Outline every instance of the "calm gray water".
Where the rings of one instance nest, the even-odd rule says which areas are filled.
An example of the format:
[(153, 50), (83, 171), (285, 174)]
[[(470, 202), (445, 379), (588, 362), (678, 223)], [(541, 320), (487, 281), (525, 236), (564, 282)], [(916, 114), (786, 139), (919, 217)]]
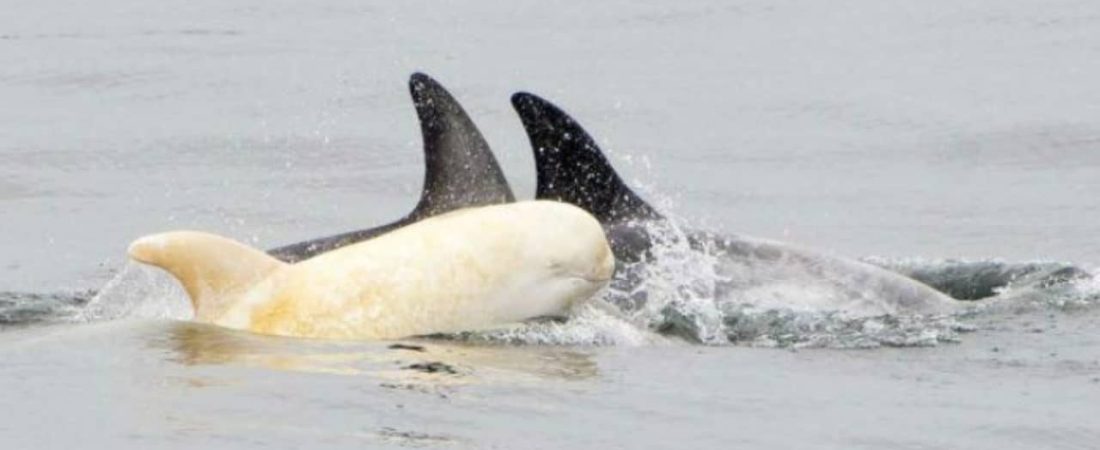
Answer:
[[(1094, 281), (1032, 291), (952, 317), (844, 319), (783, 313), (724, 317), (729, 345), (702, 345), (595, 314), (569, 324), (483, 339), (413, 342), (424, 351), (388, 348), (389, 343), (306, 342), (253, 336), (188, 323), (185, 302), (169, 279), (126, 264), (124, 249), (133, 238), (165, 229), (196, 228), (225, 234), (265, 248), (390, 221), (414, 205), (422, 178), (419, 130), (404, 82), (411, 71), (424, 70), (446, 84), (479, 124), (521, 198), (533, 191), (533, 160), (508, 96), (517, 89), (534, 91), (565, 107), (599, 139), (624, 177), (661, 208), (694, 225), (777, 239), (888, 265), (938, 269), (947, 261), (1066, 262), (1094, 272), (1100, 258), (1100, 20), (1100, 3), (1081, 1), (927, 1), (901, 5), (864, 0), (829, 2), (792, 1), (572, 2), (136, 1), (75, 2), (8, 0), (0, 19), (0, 402), (0, 448), (195, 448), (404, 448), (1093, 448), (1100, 439), (1100, 284)], [(670, 268), (667, 282), (694, 285), (699, 275), (690, 265)], [(103, 292), (86, 307), (88, 289)]]

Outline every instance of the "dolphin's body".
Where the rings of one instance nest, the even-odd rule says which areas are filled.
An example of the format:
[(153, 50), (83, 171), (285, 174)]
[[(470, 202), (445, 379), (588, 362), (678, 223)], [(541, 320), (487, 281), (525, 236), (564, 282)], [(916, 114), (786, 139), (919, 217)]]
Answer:
[[(954, 306), (952, 299), (909, 278), (860, 262), (827, 256), (781, 243), (742, 236), (724, 236), (692, 230), (686, 236), (697, 250), (704, 248), (722, 255), (716, 268), (721, 278), (729, 281), (718, 286), (718, 295), (777, 306), (821, 306), (872, 313), (906, 311), (943, 311)], [(299, 261), (380, 235), (424, 219), (459, 208), (513, 202), (514, 196), (486, 141), (460, 105), (442, 86), (424, 74), (413, 74), (409, 87), (420, 120), (424, 146), (426, 173), (421, 200), (410, 214), (389, 224), (281, 247), (268, 251), (272, 256), (287, 262)], [(603, 224), (619, 262), (637, 262), (647, 256), (668, 220), (625, 186), (589, 135), (566, 114), (548, 102), (530, 94), (518, 94), (512, 98), (534, 147), (538, 178), (537, 198), (555, 199), (573, 203), (593, 214)], [(638, 295), (638, 286), (645, 281), (644, 265), (630, 265), (616, 278), (615, 285)]]
[(313, 338), (390, 339), (429, 334), (480, 330), (545, 316), (560, 316), (607, 285), (614, 270), (614, 258), (599, 222), (582, 209), (559, 201), (529, 201), (464, 209), (421, 220), (372, 239), (341, 247), (295, 264), (284, 263), (263, 252), (219, 236), (191, 231), (168, 232), (137, 239), (128, 250), (134, 260), (159, 267), (176, 277), (190, 296), (197, 321), (265, 334)]
[[(683, 235), (695, 249), (705, 249), (719, 256), (715, 269), (725, 282), (718, 284), (719, 294), (761, 303), (791, 306), (807, 303), (868, 312), (942, 311), (954, 308), (956, 302), (922, 282), (958, 299), (975, 299), (992, 295), (1016, 277), (977, 277), (965, 271), (949, 270), (915, 271), (905, 267), (882, 268), (858, 261), (834, 257), (787, 244), (745, 236), (688, 231)], [(631, 191), (621, 180), (592, 139), (574, 120), (550, 103), (533, 95), (521, 93), (513, 97), (513, 104), (520, 115), (534, 147), (538, 174), (538, 198), (559, 199), (574, 203), (591, 212), (604, 225), (620, 262), (636, 262), (648, 255), (668, 224), (664, 216)], [(426, 172), (421, 200), (410, 214), (389, 224), (272, 249), (269, 254), (287, 262), (298, 261), (379, 235), (432, 216), (465, 207), (512, 202), (515, 198), (486, 141), (463, 109), (445, 89), (427, 75), (417, 73), (410, 78), (410, 89), (422, 127)], [(618, 276), (615, 283), (636, 294), (644, 265), (631, 265), (624, 270), (632, 274)]]
[(578, 205), (593, 214), (605, 228), (617, 259), (622, 263), (631, 263), (614, 282), (622, 291), (632, 293), (631, 300), (637, 302), (641, 285), (647, 282), (647, 267), (661, 257), (661, 246), (679, 238), (695, 251), (714, 257), (713, 273), (718, 282), (709, 294), (719, 299), (768, 307), (816, 310), (836, 310), (858, 315), (909, 313), (942, 313), (954, 310), (959, 302), (920, 282), (864, 262), (837, 257), (779, 242), (746, 236), (690, 230), (676, 230), (666, 218), (627, 187), (612, 167), (595, 142), (572, 118), (551, 103), (532, 94), (518, 93), (511, 98), (529, 137), (534, 153), (538, 177), (536, 198), (560, 200)]
[(425, 177), (421, 198), (412, 212), (395, 222), (375, 227), (302, 242), (269, 250), (269, 255), (286, 262), (297, 262), (348, 245), (371, 238), (433, 216), (462, 208), (512, 202), (514, 196), (497, 162), (484, 138), (460, 105), (439, 83), (421, 72), (410, 76), (409, 88), (421, 126), (425, 161)]

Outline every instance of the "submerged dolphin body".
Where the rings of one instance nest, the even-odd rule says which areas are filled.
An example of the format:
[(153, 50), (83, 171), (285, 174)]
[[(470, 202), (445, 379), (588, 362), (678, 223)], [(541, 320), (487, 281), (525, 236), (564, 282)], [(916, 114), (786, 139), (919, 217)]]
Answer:
[(614, 258), (599, 222), (577, 206), (551, 201), (527, 201), (465, 209), (431, 217), (363, 242), (344, 246), (295, 264), (284, 263), (263, 252), (220, 236), (190, 231), (167, 232), (138, 239), (128, 248), (131, 258), (166, 270), (182, 284), (191, 300), (197, 321), (265, 334), (318, 338), (361, 339), (390, 339), (429, 334), (479, 330), (544, 316), (561, 315), (575, 304), (589, 298), (608, 283), (614, 270)]
[(576, 204), (593, 214), (602, 223), (619, 263), (633, 263), (631, 268), (616, 277), (616, 286), (632, 295), (631, 302), (645, 302), (636, 298), (647, 279), (644, 269), (659, 257), (661, 247), (678, 238), (693, 250), (714, 257), (713, 273), (719, 281), (708, 294), (716, 299), (765, 307), (813, 310), (836, 310), (858, 315), (909, 313), (943, 313), (953, 311), (958, 305), (957, 301), (923, 283), (863, 262), (828, 255), (779, 242), (745, 236), (676, 229), (671, 222), (627, 187), (612, 167), (595, 142), (577, 122), (550, 102), (529, 93), (516, 93), (511, 100), (523, 123), (533, 148), (538, 177), (536, 198), (557, 200)]
[(436, 215), (463, 208), (513, 202), (514, 196), (497, 162), (484, 138), (458, 102), (437, 82), (425, 74), (415, 73), (410, 77), (409, 88), (421, 126), (426, 170), (421, 198), (415, 208), (405, 217), (385, 225), (302, 242), (269, 250), (269, 255), (286, 262), (301, 261), (325, 252), (368, 239)]

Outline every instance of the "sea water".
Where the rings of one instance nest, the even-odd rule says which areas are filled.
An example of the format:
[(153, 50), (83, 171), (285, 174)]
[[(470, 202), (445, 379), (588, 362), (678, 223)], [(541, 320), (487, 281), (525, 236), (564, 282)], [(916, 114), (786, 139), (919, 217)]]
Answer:
[[(86, 3), (10, 0), (0, 15), (0, 408), (0, 445), (4, 448), (409, 448), (1093, 448), (1100, 442), (1100, 285), (1093, 277), (1100, 265), (1100, 87), (1100, 5), (1083, 1), (1008, 1), (889, 3), (866, 1), (507, 2), (197, 1)], [(955, 277), (964, 289), (987, 287), (980, 274), (1031, 267), (1074, 267), (1089, 275), (1061, 283), (1011, 282), (951, 315), (857, 317), (836, 311), (761, 310), (716, 296), (710, 256), (668, 245), (642, 285), (656, 300), (636, 310), (583, 307), (567, 323), (540, 323), (496, 332), (390, 342), (328, 342), (265, 337), (192, 323), (186, 297), (167, 275), (126, 262), (125, 245), (145, 233), (182, 228), (210, 230), (265, 248), (389, 222), (414, 206), (423, 176), (419, 127), (404, 83), (413, 70), (431, 73), (453, 92), (488, 139), (519, 198), (531, 197), (534, 175), (528, 142), (507, 98), (518, 89), (537, 93), (564, 107), (597, 138), (624, 179), (681, 226), (770, 238), (935, 279)]]

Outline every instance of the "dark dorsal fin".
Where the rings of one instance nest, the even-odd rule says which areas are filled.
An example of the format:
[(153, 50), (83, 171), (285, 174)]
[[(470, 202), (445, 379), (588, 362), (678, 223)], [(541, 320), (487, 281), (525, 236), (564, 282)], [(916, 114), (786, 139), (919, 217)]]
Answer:
[(537, 174), (537, 187), (536, 198), (560, 200), (580, 206), (595, 216), (602, 223), (606, 224), (639, 219), (644, 220), (660, 219), (661, 215), (625, 185), (595, 142), (578, 123), (556, 106), (535, 95), (521, 92), (513, 95), (512, 102), (523, 123), (533, 148)]
[(454, 98), (437, 82), (425, 74), (415, 73), (410, 78), (409, 87), (421, 125), (426, 170), (423, 188), (419, 202), (413, 211), (403, 218), (385, 225), (307, 241), (270, 250), (271, 255), (284, 261), (295, 262), (344, 246), (368, 239), (428, 217), (458, 209), (513, 201), (514, 197), (500, 168), (488, 145), (472, 121)]
[(514, 197), (500, 168), (486, 141), (459, 103), (437, 82), (425, 74), (417, 73), (412, 75), (409, 85), (421, 126), (423, 141), (426, 171), (422, 194), (419, 202), (411, 215), (418, 219), (466, 207), (488, 205), (514, 201)]

